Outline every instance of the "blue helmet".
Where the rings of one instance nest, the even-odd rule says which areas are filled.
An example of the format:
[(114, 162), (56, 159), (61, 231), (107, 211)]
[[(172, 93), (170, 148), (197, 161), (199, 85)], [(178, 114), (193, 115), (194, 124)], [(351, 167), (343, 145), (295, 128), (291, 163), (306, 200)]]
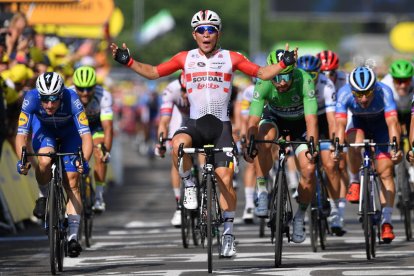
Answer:
[(297, 67), (304, 70), (308, 72), (312, 71), (313, 72), (317, 72), (319, 71), (321, 66), (321, 62), (319, 58), (312, 55), (304, 55), (300, 57), (299, 57), (297, 61)]
[(357, 67), (350, 73), (349, 78), (349, 82), (351, 86), (354, 91), (363, 92), (370, 90), (373, 88), (376, 82), (376, 76), (372, 69), (368, 67), (362, 66), (358, 67)]

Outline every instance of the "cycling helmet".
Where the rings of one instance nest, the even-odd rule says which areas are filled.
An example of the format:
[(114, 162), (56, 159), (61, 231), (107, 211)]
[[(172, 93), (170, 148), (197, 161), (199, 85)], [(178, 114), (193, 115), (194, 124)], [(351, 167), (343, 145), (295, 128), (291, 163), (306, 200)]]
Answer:
[(73, 82), (76, 87), (83, 88), (93, 87), (96, 83), (96, 73), (94, 68), (90, 66), (82, 66), (78, 68), (74, 71), (73, 78)]
[(351, 86), (354, 91), (363, 92), (371, 90), (374, 86), (376, 82), (376, 76), (372, 69), (368, 67), (362, 66), (361, 67), (357, 67), (350, 73), (349, 78), (349, 82)]
[(410, 61), (404, 60), (395, 60), (391, 65), (389, 71), (392, 77), (395, 78), (409, 78), (413, 77), (414, 73), (414, 68)]
[[(267, 58), (267, 63), (268, 65), (275, 64), (279, 63), (285, 51), (281, 49), (278, 49), (278, 50), (270, 52), (270, 53)], [(294, 68), (294, 66), (293, 64), (288, 66), (279, 73), (280, 74), (286, 74), (292, 72)]]
[(306, 55), (299, 57), (297, 61), (297, 67), (306, 71), (311, 72), (315, 72), (319, 71), (321, 64), (321, 63), (320, 59), (312, 55)]
[(185, 90), (186, 90), (186, 83), (185, 74), (183, 70), (182, 72), (178, 78), (180, 84), (182, 89)]
[(339, 59), (338, 55), (334, 52), (330, 50), (326, 50), (321, 52), (316, 55), (321, 61), (321, 65), (320, 70), (323, 71), (332, 71), (338, 69), (339, 65)]
[(54, 72), (45, 72), (38, 77), (36, 81), (36, 87), (40, 95), (44, 95), (48, 96), (55, 95), (60, 95), (62, 92), (64, 87), (64, 83), (62, 78), (58, 73)]
[(209, 10), (201, 10), (195, 14), (194, 15), (191, 21), (191, 26), (194, 30), (197, 26), (204, 25), (212, 25), (216, 26), (220, 31), (221, 29), (221, 20), (217, 13), (213, 11)]

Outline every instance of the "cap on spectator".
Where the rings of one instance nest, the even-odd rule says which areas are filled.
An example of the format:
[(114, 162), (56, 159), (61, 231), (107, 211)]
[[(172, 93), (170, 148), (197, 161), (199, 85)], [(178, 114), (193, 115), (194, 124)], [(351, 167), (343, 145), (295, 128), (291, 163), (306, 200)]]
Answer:
[(8, 70), (4, 71), (0, 74), (3, 79), (9, 79), (14, 83), (20, 83), (29, 79), (33, 77), (34, 75), (33, 71), (29, 68), (23, 64), (16, 64)]

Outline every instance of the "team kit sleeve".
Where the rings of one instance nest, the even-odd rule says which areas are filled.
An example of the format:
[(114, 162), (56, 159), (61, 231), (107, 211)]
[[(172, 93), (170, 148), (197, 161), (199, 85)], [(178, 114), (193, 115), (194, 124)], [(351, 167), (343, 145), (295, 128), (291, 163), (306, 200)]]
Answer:
[(314, 81), (312, 80), (310, 75), (305, 72), (302, 72), (302, 77), (303, 83), (302, 90), (304, 109), (304, 115), (316, 115), (318, 110), (318, 106), (317, 99), (315, 93), (315, 88)]
[(164, 90), (162, 94), (160, 111), (160, 115), (163, 116), (170, 116), (171, 118), (172, 114), (174, 105), (174, 96), (173, 89), (174, 83), (175, 81), (171, 82), (170, 82)]
[(82, 134), (90, 133), (89, 124), (86, 113), (82, 104), (78, 96), (75, 92), (73, 92), (70, 97), (71, 103), (71, 109), (73, 117), (74, 122), (80, 136), (84, 135)]
[(27, 134), (29, 134), (33, 118), (35, 111), (36, 106), (40, 106), (40, 101), (38, 97), (38, 93), (37, 90), (32, 90), (27, 92), (23, 100), (22, 108), (19, 116), (17, 134), (29, 135)]
[(324, 86), (324, 90), (325, 110), (327, 112), (335, 112), (336, 98), (336, 90), (334, 85), (332, 81), (328, 79), (326, 81), (326, 85)]
[(397, 108), (393, 95), (393, 93), (390, 87), (384, 84), (381, 84), (381, 86), (384, 96), (384, 111), (385, 117), (393, 116), (397, 116)]
[(269, 90), (269, 82), (271, 86), (272, 84), (268, 81), (258, 80), (255, 86), (252, 99), (250, 106), (249, 115), (261, 117), (261, 116), (263, 112), (264, 106), (267, 96), (267, 94)]
[(348, 96), (347, 98), (347, 95), (349, 91), (348, 85), (345, 85), (338, 91), (337, 95), (337, 99), (335, 107), (335, 117), (338, 118), (347, 118)]
[(257, 77), (257, 76), (260, 66), (250, 61), (243, 55), (237, 52), (231, 51), (229, 51), (233, 66), (233, 71), (238, 70), (248, 75), (253, 77)]
[(100, 116), (100, 120), (102, 121), (109, 120), (113, 120), (113, 111), (112, 107), (113, 103), (111, 94), (106, 90), (103, 90), (103, 96), (101, 100), (100, 106), (101, 106)]
[(160, 77), (163, 77), (171, 74), (175, 72), (180, 69), (184, 69), (185, 62), (187, 55), (188, 51), (184, 51), (179, 53), (174, 56), (169, 60), (156, 66), (156, 69)]

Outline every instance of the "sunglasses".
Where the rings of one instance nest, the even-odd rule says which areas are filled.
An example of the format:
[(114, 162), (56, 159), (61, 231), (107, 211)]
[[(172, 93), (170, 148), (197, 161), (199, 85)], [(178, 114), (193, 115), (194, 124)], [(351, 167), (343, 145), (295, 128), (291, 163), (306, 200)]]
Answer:
[(90, 87), (86, 87), (80, 88), (82, 87), (76, 87), (76, 90), (80, 93), (84, 92), (89, 93), (94, 89), (94, 86)]
[(394, 81), (398, 84), (406, 84), (410, 82), (411, 82), (412, 78), (394, 78)]
[(334, 70), (330, 71), (321, 71), (321, 73), (322, 73), (327, 77), (332, 77), (336, 76), (337, 72)]
[(55, 102), (59, 100), (60, 98), (60, 96), (58, 95), (40, 95), (40, 98), (41, 102)]
[(272, 79), (277, 83), (279, 83), (283, 81), (288, 82), (292, 79), (293, 75), (294, 74), (290, 73), (288, 74), (281, 74), (277, 75)]
[(369, 97), (373, 94), (374, 90), (375, 89), (373, 89), (366, 91), (362, 92), (356, 91), (352, 91), (353, 95), (357, 97), (358, 98), (362, 98), (364, 96)]
[(207, 26), (199, 26), (195, 29), (195, 33), (196, 32), (200, 34), (204, 34), (207, 30), (209, 34), (218, 33), (218, 29), (214, 26), (209, 25)]
[(308, 72), (308, 73), (314, 81), (318, 78), (319, 72), (311, 71)]

